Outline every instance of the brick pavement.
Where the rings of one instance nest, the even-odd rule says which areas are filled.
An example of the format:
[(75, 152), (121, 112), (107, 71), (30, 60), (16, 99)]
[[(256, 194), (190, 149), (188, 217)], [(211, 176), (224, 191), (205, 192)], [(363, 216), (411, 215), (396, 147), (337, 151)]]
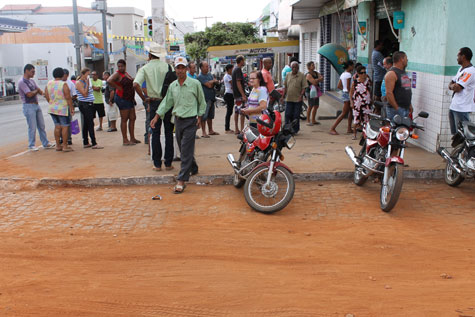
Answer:
[[(14, 192), (10, 191), (0, 191), (0, 232), (39, 232), (43, 230), (93, 232), (137, 232), (158, 230), (175, 216), (197, 215), (218, 217), (222, 215), (239, 217), (245, 215), (260, 216), (251, 210), (245, 202), (242, 190), (238, 190), (231, 186), (206, 186), (192, 185), (188, 187), (183, 195), (172, 195), (170, 186), (161, 185), (155, 186), (106, 187), (86, 188), (66, 188), (54, 187)], [(459, 188), (452, 188), (439, 181), (414, 181), (406, 180), (399, 202), (390, 214), (383, 213), (379, 208), (379, 185), (369, 182), (363, 187), (358, 187), (347, 181), (310, 183), (306, 182), (297, 183), (295, 195), (290, 205), (284, 210), (276, 214), (277, 218), (299, 218), (310, 221), (339, 219), (350, 220), (376, 220), (390, 218), (459, 217), (468, 223), (475, 224), (475, 189), (472, 183), (465, 183)], [(150, 198), (157, 194), (162, 195), (163, 200), (155, 201)]]

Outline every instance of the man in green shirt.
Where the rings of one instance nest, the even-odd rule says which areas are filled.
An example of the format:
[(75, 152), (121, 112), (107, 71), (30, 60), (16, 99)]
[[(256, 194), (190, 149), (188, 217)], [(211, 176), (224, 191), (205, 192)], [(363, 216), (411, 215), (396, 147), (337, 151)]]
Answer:
[[(139, 70), (134, 80), (134, 86), (135, 90), (147, 106), (147, 114), (149, 122), (153, 118), (162, 100), (162, 89), (165, 78), (169, 68), (168, 64), (160, 60), (160, 56), (164, 53), (162, 48), (156, 43), (152, 43), (149, 48), (149, 62)], [(151, 129), (150, 141), (151, 147), (151, 154), (155, 171), (161, 171), (162, 163), (162, 147), (160, 139), (162, 122), (163, 122), (165, 135), (165, 149), (164, 160), (166, 170), (173, 170), (172, 162), (174, 154), (173, 135), (174, 126), (171, 120), (172, 115), (171, 110), (158, 120), (157, 125)], [(147, 94), (145, 95), (142, 88), (144, 81), (146, 85)]]
[(206, 103), (201, 84), (198, 80), (188, 77), (186, 73), (187, 61), (185, 58), (180, 56), (175, 59), (175, 68), (178, 79), (169, 86), (167, 94), (156, 112), (155, 116), (151, 121), (150, 126), (154, 128), (159, 119), (163, 117), (167, 112), (171, 110), (175, 118), (175, 130), (177, 142), (180, 149), (181, 157), (181, 169), (177, 178), (177, 183), (174, 189), (175, 194), (182, 193), (186, 187), (185, 182), (189, 180), (190, 175), (198, 174), (198, 166), (194, 157), (195, 139), (197, 129), (201, 124), (201, 118), (204, 114), (206, 109)]
[(99, 126), (96, 131), (102, 131), (103, 118), (105, 117), (105, 111), (103, 97), (102, 89), (103, 83), (101, 79), (100, 80), (96, 71), (91, 72), (92, 78), (92, 85), (94, 100), (93, 104), (96, 112), (99, 118)]

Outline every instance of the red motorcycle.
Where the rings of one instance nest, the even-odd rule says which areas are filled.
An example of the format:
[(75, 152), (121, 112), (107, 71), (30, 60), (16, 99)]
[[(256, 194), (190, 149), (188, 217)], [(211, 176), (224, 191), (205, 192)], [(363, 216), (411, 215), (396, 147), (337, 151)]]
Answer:
[[(394, 207), (398, 200), (402, 187), (403, 181), (404, 151), (406, 147), (406, 140), (410, 137), (416, 139), (419, 137), (412, 132), (414, 128), (424, 130), (422, 126), (417, 125), (411, 118), (396, 115), (391, 122), (383, 116), (371, 114), (372, 119), (364, 125), (362, 137), (359, 144), (362, 146), (357, 156), (351, 146), (346, 146), (345, 151), (355, 165), (354, 178), (354, 183), (361, 187), (372, 174), (382, 176), (380, 196), (380, 206), (383, 211), (388, 212)], [(423, 111), (418, 114), (418, 117), (426, 118), (430, 115)]]
[(282, 118), (280, 112), (272, 109), (271, 105), (268, 110), (257, 119), (257, 128), (248, 125), (238, 137), (241, 142), (239, 158), (236, 160), (232, 154), (228, 154), (227, 158), (234, 171), (233, 185), (238, 188), (244, 186), (244, 190), (245, 198), (250, 207), (262, 213), (272, 213), (280, 210), (286, 207), (293, 197), (295, 185), (293, 174), (289, 167), (282, 163), (284, 159), (282, 152), (283, 147), (290, 149), (295, 145), (295, 140), (291, 132), (294, 123), (285, 125), (282, 129)]

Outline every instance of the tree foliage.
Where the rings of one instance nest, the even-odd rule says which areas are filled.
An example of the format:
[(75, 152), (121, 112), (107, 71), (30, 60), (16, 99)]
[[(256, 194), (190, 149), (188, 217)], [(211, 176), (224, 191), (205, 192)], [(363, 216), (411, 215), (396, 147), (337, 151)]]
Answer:
[(228, 23), (217, 22), (211, 27), (206, 29), (205, 31), (197, 32), (185, 35), (185, 41), (187, 53), (190, 57), (196, 60), (201, 59), (206, 57), (206, 51), (209, 46), (231, 45), (251, 43), (258, 43), (263, 41), (258, 36), (258, 31), (256, 27), (249, 23), (242, 23), (238, 22)]

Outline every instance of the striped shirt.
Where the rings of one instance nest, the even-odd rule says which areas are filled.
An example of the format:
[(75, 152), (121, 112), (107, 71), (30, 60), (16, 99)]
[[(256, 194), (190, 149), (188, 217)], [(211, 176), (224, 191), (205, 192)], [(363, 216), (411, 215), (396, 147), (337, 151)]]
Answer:
[[(77, 94), (78, 101), (85, 102), (92, 102), (94, 101), (94, 97), (93, 92), (92, 85), (89, 85), (88, 96), (86, 97), (84, 97), (82, 93), (80, 93), (78, 89)], [(85, 89), (86, 86), (86, 82), (84, 80), (80, 80), (81, 84), (82, 83)]]

